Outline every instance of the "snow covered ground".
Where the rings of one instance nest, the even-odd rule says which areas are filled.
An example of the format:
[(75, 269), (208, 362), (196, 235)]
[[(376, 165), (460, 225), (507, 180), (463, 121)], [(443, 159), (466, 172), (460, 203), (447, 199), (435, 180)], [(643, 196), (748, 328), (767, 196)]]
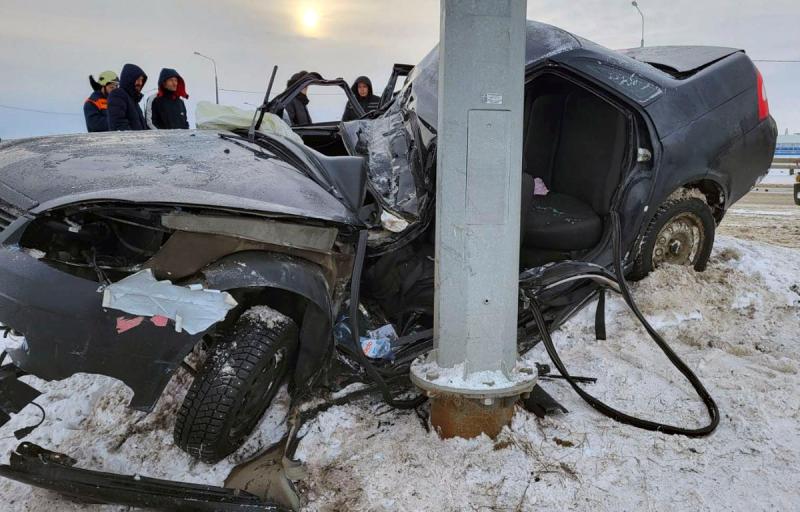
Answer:
[[(673, 267), (661, 269), (633, 287), (639, 306), (705, 384), (719, 405), (722, 422), (710, 438), (696, 439), (645, 432), (613, 422), (590, 409), (563, 381), (541, 382), (544, 388), (569, 408), (569, 414), (541, 419), (518, 409), (511, 426), (498, 439), (442, 440), (427, 431), (415, 412), (399, 412), (371, 400), (334, 408), (312, 421), (297, 453), (306, 462), (309, 477), (300, 484), (307, 500), (306, 510), (400, 510), (800, 510), (800, 274), (800, 250), (720, 235), (708, 270), (700, 274)], [(77, 458), (84, 467), (221, 485), (232, 466), (282, 434), (280, 424), (286, 409), (285, 393), (245, 449), (215, 467), (195, 462), (172, 445), (173, 414), (188, 383), (187, 374), (180, 373), (151, 415), (143, 416), (124, 407), (131, 394), (124, 386), (104, 377), (79, 375), (61, 382), (35, 384), (46, 393), (38, 400), (48, 411), (47, 420), (28, 440)], [(608, 342), (593, 339), (593, 307), (586, 308), (553, 336), (563, 359), (574, 374), (599, 377), (589, 391), (605, 401), (633, 414), (679, 425), (698, 426), (707, 422), (706, 412), (687, 382), (675, 371), (616, 297), (607, 306)], [(0, 501), (5, 511), (125, 510), (121, 507), (76, 505), (51, 493), (0, 479)], [(40, 413), (30, 406), (0, 430), (0, 454), (8, 453), (18, 442), (11, 432), (37, 421)], [(525, 357), (542, 362), (549, 361), (538, 347)]]

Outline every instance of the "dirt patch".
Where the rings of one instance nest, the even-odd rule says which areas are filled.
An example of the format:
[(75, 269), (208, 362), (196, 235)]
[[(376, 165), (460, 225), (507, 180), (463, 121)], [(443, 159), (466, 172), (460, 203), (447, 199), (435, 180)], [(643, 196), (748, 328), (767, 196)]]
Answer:
[(791, 187), (779, 187), (774, 186), (759, 189), (747, 195), (730, 209), (717, 230), (718, 234), (733, 236), (744, 239), (769, 243), (783, 247), (800, 248), (800, 206), (794, 205)]

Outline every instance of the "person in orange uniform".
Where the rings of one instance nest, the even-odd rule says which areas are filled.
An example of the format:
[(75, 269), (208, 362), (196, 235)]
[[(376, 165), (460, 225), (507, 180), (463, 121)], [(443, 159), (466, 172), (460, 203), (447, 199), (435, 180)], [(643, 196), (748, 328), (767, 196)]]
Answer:
[(84, 114), (88, 132), (101, 132), (108, 131), (109, 127), (107, 115), (107, 107), (108, 95), (119, 86), (119, 80), (117, 74), (112, 71), (104, 71), (98, 75), (98, 79), (96, 81), (91, 74), (89, 80), (94, 92), (84, 101)]

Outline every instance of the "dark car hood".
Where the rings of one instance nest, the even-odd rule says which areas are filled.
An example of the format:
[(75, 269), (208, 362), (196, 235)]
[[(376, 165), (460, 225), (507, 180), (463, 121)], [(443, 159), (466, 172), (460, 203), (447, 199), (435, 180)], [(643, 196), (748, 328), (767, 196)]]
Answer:
[(260, 156), (235, 142), (221, 138), (216, 131), (177, 131), (100, 133), (55, 136), (18, 140), (0, 144), (0, 199), (21, 209), (37, 213), (66, 204), (102, 200), (195, 205), (297, 216), (348, 224), (360, 223), (352, 211), (291, 165), (262, 151)]

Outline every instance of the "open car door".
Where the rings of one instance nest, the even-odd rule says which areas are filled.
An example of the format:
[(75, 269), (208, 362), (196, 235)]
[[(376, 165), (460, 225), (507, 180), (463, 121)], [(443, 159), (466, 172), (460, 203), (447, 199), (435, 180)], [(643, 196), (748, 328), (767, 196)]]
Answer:
[[(339, 135), (340, 119), (336, 119), (304, 125), (298, 125), (292, 126), (293, 131), (301, 137), (305, 144), (328, 156), (341, 156), (348, 155)], [(313, 86), (332, 87), (341, 88), (349, 103), (359, 117), (363, 116), (365, 112), (355, 97), (346, 81), (340, 78), (329, 80), (317, 78), (313, 75), (309, 74), (304, 77), (271, 100), (265, 110), (281, 117), (286, 107), (306, 87)]]
[(414, 66), (407, 64), (399, 64), (395, 63), (393, 67), (392, 73), (388, 82), (381, 96), (380, 102), (377, 110), (381, 111), (393, 101), (397, 91), (397, 85), (399, 77), (404, 77), (403, 84), (405, 83), (405, 79), (410, 73)]

